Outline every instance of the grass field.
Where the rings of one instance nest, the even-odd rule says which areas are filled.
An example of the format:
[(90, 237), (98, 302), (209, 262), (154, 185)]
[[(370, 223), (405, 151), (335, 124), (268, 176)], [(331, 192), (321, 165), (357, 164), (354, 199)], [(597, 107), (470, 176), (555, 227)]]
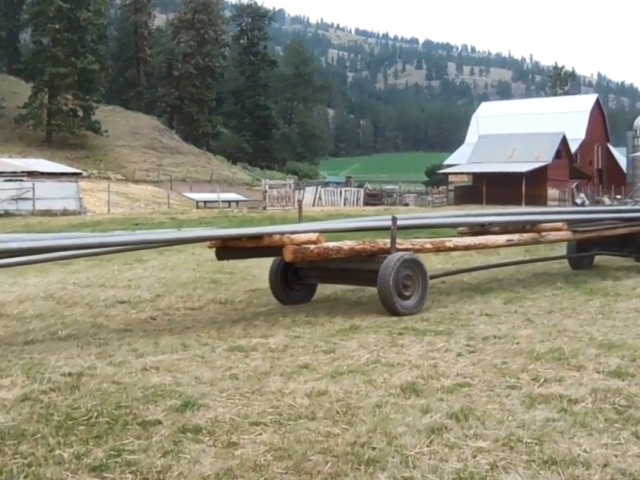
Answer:
[[(0, 271), (0, 446), (0, 478), (197, 480), (204, 479), (436, 479), (440, 480), (519, 479), (633, 479), (640, 475), (640, 421), (638, 264), (617, 259), (599, 259), (592, 271), (572, 272), (564, 262), (477, 273), (433, 282), (428, 306), (420, 316), (394, 320), (383, 313), (374, 290), (323, 286), (312, 304), (294, 308), (279, 307), (269, 294), (266, 278), (269, 260), (217, 263), (209, 249), (196, 246)], [(85, 223), (78, 219), (0, 219), (0, 231), (49, 231), (249, 224), (260, 218), (271, 223), (295, 220), (291, 214), (233, 217), (206, 212), (178, 217), (96, 216)], [(562, 247), (536, 248), (424, 256), (431, 271), (557, 251)]]
[(443, 162), (450, 155), (445, 153), (411, 152), (393, 153), (373, 155), (364, 157), (341, 158), (324, 160), (320, 165), (321, 172), (326, 175), (348, 175), (359, 181), (408, 181), (421, 182), (425, 180), (424, 170), (429, 165)]

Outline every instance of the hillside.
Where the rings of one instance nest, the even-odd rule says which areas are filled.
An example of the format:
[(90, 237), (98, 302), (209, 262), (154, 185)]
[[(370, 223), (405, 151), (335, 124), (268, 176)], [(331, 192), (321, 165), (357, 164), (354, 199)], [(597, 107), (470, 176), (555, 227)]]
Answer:
[(0, 156), (15, 156), (44, 158), (58, 161), (90, 172), (95, 176), (133, 179), (137, 181), (179, 179), (201, 180), (208, 181), (212, 178), (215, 183), (240, 185), (252, 183), (252, 172), (232, 165), (225, 160), (198, 149), (184, 142), (173, 132), (161, 124), (156, 118), (114, 106), (101, 106), (97, 116), (107, 131), (107, 135), (100, 137), (90, 134), (81, 139), (61, 139), (52, 150), (42, 143), (42, 134), (14, 124), (13, 119), (28, 96), (30, 87), (27, 83), (14, 77), (0, 74), (0, 99), (4, 99), (4, 108), (0, 109)]
[[(435, 67), (443, 77), (467, 82), (473, 85), (477, 94), (486, 94), (489, 100), (534, 96), (543, 92), (549, 68), (532, 58), (517, 58), (509, 54), (481, 51), (470, 45), (459, 46), (447, 43), (435, 42), (427, 39), (422, 42), (415, 38), (392, 37), (386, 33), (373, 32), (325, 22), (312, 23), (303, 17), (290, 15), (281, 10), (277, 18), (277, 27), (290, 32), (308, 37), (321, 36), (331, 45), (323, 54), (323, 60), (335, 63), (340, 56), (345, 60), (351, 78), (359, 74), (370, 76), (362, 56), (368, 57), (372, 51), (383, 56), (388, 51), (400, 52), (395, 61), (385, 61), (385, 68), (375, 76), (377, 87), (394, 86), (402, 87), (416, 85), (438, 87), (441, 79), (428, 79), (437, 76), (435, 70), (429, 74), (427, 64), (430, 59), (444, 60)], [(595, 76), (577, 72), (577, 80), (572, 87), (572, 93), (600, 93), (608, 98), (608, 105), (640, 106), (640, 92), (636, 86), (612, 81), (600, 72)]]

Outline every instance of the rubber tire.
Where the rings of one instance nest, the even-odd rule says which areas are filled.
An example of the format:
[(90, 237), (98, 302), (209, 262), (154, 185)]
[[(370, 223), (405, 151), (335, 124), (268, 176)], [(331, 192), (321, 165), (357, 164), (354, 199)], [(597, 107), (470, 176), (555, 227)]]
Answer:
[[(427, 268), (418, 256), (407, 252), (398, 252), (391, 255), (385, 259), (378, 273), (377, 282), (377, 289), (379, 298), (382, 305), (390, 314), (397, 317), (414, 315), (420, 312), (426, 303), (429, 285), (429, 278)], [(414, 268), (418, 278), (418, 291), (409, 299), (404, 299), (399, 296), (396, 288), (399, 276), (403, 269), (409, 267)]]
[(311, 302), (316, 294), (318, 288), (318, 284), (298, 283), (291, 283), (292, 269), (296, 268), (294, 264), (289, 263), (280, 258), (275, 258), (272, 263), (269, 272), (269, 284), (270, 290), (275, 300), (284, 306), (292, 306), (305, 304)]
[[(588, 269), (594, 266), (595, 259), (595, 255), (588, 255), (588, 256), (568, 258), (567, 261), (571, 269), (575, 271), (579, 271)], [(587, 253), (587, 250), (584, 249), (580, 241), (574, 241), (567, 242), (566, 249), (566, 254), (570, 255), (582, 253)]]

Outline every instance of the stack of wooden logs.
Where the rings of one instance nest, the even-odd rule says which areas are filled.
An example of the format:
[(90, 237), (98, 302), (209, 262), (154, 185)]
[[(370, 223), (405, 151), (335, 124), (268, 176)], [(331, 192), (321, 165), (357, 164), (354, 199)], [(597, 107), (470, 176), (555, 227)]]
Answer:
[[(455, 237), (438, 237), (404, 240), (399, 238), (395, 243), (395, 250), (412, 252), (418, 254), (452, 252), (550, 244), (623, 235), (640, 233), (640, 224), (621, 225), (611, 225), (600, 228), (592, 228), (582, 231), (564, 223), (494, 227), (486, 228), (481, 227), (459, 228)], [(209, 243), (209, 248), (220, 248), (224, 247), (243, 248), (269, 247), (282, 248), (282, 257), (289, 263), (319, 260), (382, 255), (392, 253), (392, 239), (370, 240), (352, 240), (333, 242), (326, 242), (320, 233), (310, 233), (227, 240), (221, 240)]]

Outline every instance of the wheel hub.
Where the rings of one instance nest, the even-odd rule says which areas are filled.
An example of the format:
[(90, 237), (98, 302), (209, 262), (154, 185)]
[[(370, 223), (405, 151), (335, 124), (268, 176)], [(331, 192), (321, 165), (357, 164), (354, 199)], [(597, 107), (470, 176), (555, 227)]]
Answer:
[(418, 273), (413, 269), (409, 268), (405, 268), (398, 276), (397, 282), (397, 292), (400, 298), (407, 300), (412, 298), (416, 295), (419, 282)]

